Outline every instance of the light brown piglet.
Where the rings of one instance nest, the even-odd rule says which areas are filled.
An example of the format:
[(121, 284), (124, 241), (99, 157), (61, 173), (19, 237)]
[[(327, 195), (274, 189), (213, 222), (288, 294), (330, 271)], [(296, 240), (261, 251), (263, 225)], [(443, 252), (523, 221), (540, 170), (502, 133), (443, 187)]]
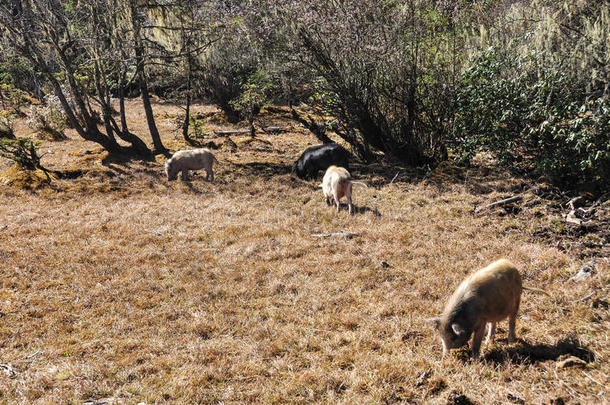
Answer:
[(472, 350), (473, 357), (478, 357), (479, 352), (486, 325), (490, 323), (488, 341), (493, 339), (496, 323), (508, 317), (509, 325), (508, 342), (512, 343), (515, 339), (515, 327), (522, 289), (522, 283), (520, 273), (512, 263), (505, 259), (501, 259), (469, 276), (464, 280), (450, 298), (440, 318), (433, 318), (442, 340), (444, 356), (451, 349), (460, 347), (466, 344), (473, 333)]

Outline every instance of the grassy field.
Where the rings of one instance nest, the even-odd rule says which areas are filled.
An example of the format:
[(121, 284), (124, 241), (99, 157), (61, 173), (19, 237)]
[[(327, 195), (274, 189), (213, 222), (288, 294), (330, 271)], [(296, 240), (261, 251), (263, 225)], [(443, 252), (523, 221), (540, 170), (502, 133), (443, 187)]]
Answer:
[[(453, 404), (606, 403), (610, 401), (609, 262), (602, 237), (568, 232), (551, 187), (516, 178), (484, 164), (466, 170), (445, 164), (431, 173), (384, 164), (354, 166), (353, 175), (370, 186), (354, 188), (355, 216), (326, 207), (317, 181), (304, 182), (290, 176), (290, 165), (305, 147), (318, 142), (301, 127), (283, 134), (260, 134), (256, 140), (231, 136), (237, 147), (233, 151), (223, 137), (208, 136), (217, 146), (216, 183), (207, 183), (201, 171), (188, 182), (164, 180), (162, 155), (154, 162), (109, 158), (101, 149), (69, 132), (69, 140), (43, 144), (45, 166), (81, 174), (73, 179), (54, 180), (51, 185), (19, 177), (6, 161), (0, 161), (0, 344), (0, 403), (79, 403), (104, 399), (108, 403), (432, 403)], [(517, 329), (518, 343), (507, 345), (507, 323), (500, 323), (496, 343), (482, 348), (482, 358), (474, 362), (463, 349), (442, 360), (440, 340), (426, 319), (439, 314), (450, 294), (467, 274), (501, 257), (510, 258), (521, 270), (525, 285), (545, 289), (551, 296), (524, 291)], [(154, 108), (164, 142), (173, 151), (184, 147), (174, 123), (178, 107), (157, 103)], [(514, 206), (474, 213), (474, 208), (522, 192), (525, 198)], [(146, 135), (144, 112), (136, 101), (129, 102), (131, 130)], [(198, 106), (196, 112), (207, 117), (206, 131), (228, 127), (210, 107)], [(598, 256), (593, 277), (580, 282), (569, 280), (591, 256)], [(344, 231), (358, 233), (352, 238), (316, 238), (311, 234)], [(560, 361), (573, 355), (586, 361), (584, 367), (558, 367)], [(265, 118), (271, 123), (287, 124), (283, 112), (279, 109)], [(23, 136), (28, 128), (17, 127)], [(599, 209), (610, 210), (608, 202)]]

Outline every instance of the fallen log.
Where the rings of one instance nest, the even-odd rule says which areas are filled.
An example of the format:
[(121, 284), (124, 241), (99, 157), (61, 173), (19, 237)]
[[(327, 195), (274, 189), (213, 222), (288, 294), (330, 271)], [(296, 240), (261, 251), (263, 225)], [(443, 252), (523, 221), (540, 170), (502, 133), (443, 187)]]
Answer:
[(214, 131), (215, 134), (223, 136), (241, 134), (248, 134), (250, 133), (250, 129), (246, 129), (242, 130), (238, 130), (218, 131)]
[(260, 128), (264, 131), (262, 132), (271, 133), (275, 133), (286, 132), (292, 129), (294, 127), (288, 126), (267, 126), (267, 127)]
[(501, 206), (514, 202), (522, 200), (523, 197), (519, 195), (511, 197), (505, 199), (494, 202), (484, 206), (476, 208), (474, 212), (477, 213), (494, 207)]

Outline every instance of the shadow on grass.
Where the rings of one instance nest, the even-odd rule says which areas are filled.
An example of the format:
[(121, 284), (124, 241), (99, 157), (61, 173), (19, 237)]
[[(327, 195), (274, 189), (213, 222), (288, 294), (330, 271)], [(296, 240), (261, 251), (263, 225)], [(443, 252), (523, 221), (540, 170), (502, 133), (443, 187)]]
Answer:
[[(144, 174), (153, 178), (157, 181), (165, 181), (166, 177), (164, 172), (163, 165), (159, 165), (152, 159), (136, 155), (116, 154), (109, 154), (101, 160), (101, 164), (111, 173), (116, 176), (122, 175), (125, 176), (133, 176), (136, 174)], [(167, 157), (169, 154), (162, 154)], [(134, 163), (137, 165), (132, 165)]]
[(571, 337), (559, 339), (554, 345), (544, 344), (532, 344), (520, 339), (516, 345), (509, 347), (503, 347), (495, 348), (486, 354), (483, 359), (486, 361), (498, 364), (510, 362), (514, 364), (530, 364), (541, 361), (557, 360), (560, 356), (567, 355), (571, 355), (579, 358), (587, 362), (591, 362), (595, 360), (595, 355), (592, 351), (581, 345), (577, 338)]
[(181, 182), (183, 186), (184, 185), (187, 189), (188, 187), (189, 191), (195, 194), (203, 194), (203, 190), (200, 189), (196, 187), (193, 184), (191, 180), (182, 181), (183, 180), (176, 180)]
[(425, 177), (426, 181), (431, 184), (442, 190), (447, 186), (453, 184), (465, 184), (472, 194), (488, 194), (494, 191), (499, 191), (511, 193), (520, 193), (527, 184), (527, 181), (519, 175), (504, 168), (488, 165), (474, 165), (466, 166), (458, 164), (453, 161), (448, 160), (442, 162), (432, 170), (427, 173)]
[[(373, 209), (367, 206), (358, 206), (354, 204), (354, 214), (367, 214), (365, 213), (370, 212), (374, 215), (378, 217), (381, 217), (382, 215), (377, 208)], [(343, 208), (344, 206), (347, 211), (348, 207), (347, 203), (341, 203), (341, 210), (345, 209)]]
[(232, 166), (238, 170), (242, 175), (251, 176), (256, 176), (262, 178), (270, 178), (276, 176), (288, 174), (291, 172), (291, 166), (274, 163), (260, 162), (251, 162), (249, 163), (233, 163)]
[(215, 150), (219, 149), (221, 145), (218, 144), (212, 141), (208, 141), (206, 142), (202, 139), (194, 137), (191, 137), (190, 141), (188, 144), (189, 147), (202, 148), (206, 148), (210, 149)]
[(377, 208), (375, 208), (373, 209), (367, 206), (354, 206), (355, 210), (356, 213), (360, 214), (364, 214), (368, 212), (372, 212), (376, 217), (381, 217), (382, 215)]
[[(111, 164), (120, 165), (126, 166), (129, 162), (155, 162), (151, 157), (146, 157), (137, 155), (127, 154), (113, 153), (109, 153), (101, 161), (104, 166)], [(167, 156), (166, 152), (161, 155)]]
[[(381, 217), (382, 215), (377, 208), (373, 209), (367, 206), (358, 206), (354, 204), (353, 206), (354, 210), (354, 215), (359, 214), (364, 214), (368, 212), (372, 212), (374, 216)], [(340, 202), (340, 207), (339, 212), (348, 211), (349, 209), (348, 204), (344, 202)], [(332, 205), (332, 210), (336, 212), (336, 207)], [(329, 207), (330, 210), (331, 206), (327, 206)]]
[(381, 187), (394, 182), (398, 182), (409, 183), (421, 181), (425, 176), (426, 170), (418, 168), (394, 165), (387, 163), (372, 163), (368, 164), (352, 161), (350, 164), (350, 172), (353, 178), (358, 181), (363, 180), (368, 186), (377, 187)]

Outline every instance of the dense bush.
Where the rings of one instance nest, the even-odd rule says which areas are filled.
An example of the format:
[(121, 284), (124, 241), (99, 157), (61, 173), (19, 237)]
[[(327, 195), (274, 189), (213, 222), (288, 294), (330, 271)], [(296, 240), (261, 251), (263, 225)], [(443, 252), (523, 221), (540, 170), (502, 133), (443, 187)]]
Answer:
[(217, 42), (211, 49), (201, 68), (200, 91), (203, 96), (223, 111), (231, 122), (237, 122), (245, 117), (235, 105), (234, 101), (242, 95), (244, 86), (247, 82), (249, 77), (259, 69), (259, 61), (251, 52), (247, 43), (227, 34), (224, 38)]
[(42, 87), (44, 82), (40, 77), (24, 59), (20, 58), (12, 52), (10, 48), (0, 40), (0, 85), (4, 87), (0, 92), (5, 91), (9, 88), (18, 89), (29, 93), (40, 99), (43, 95)]
[(14, 127), (15, 119), (24, 114), (23, 110), (27, 105), (29, 101), (25, 92), (14, 85), (12, 79), (15, 77), (8, 71), (2, 72), (0, 69), (0, 138), (15, 139)]
[(502, 53), (493, 49), (477, 59), (460, 79), (455, 104), (456, 114), (451, 142), (454, 149), (466, 162), (481, 150), (492, 151), (502, 164), (533, 171), (554, 181), (565, 183), (595, 182), (603, 185), (610, 175), (610, 102), (602, 97), (587, 99), (566, 73), (551, 66), (539, 66), (536, 72), (529, 68), (531, 61), (540, 56), (534, 53), (525, 58), (515, 58), (509, 53)]
[[(323, 115), (333, 116), (333, 131), (352, 146), (352, 151), (367, 161), (383, 156), (413, 166), (424, 166), (447, 158), (446, 142), (462, 160), (468, 161), (479, 151), (492, 151), (501, 163), (566, 184), (585, 182), (607, 183), (609, 161), (610, 39), (610, 2), (590, 0), (530, 0), (518, 2), (511, 0), (463, 2), (426, 0), (339, 1), (327, 0), (272, 0), (233, 1), (187, 0), (149, 3), (102, 0), (94, 2), (11, 0), (0, 5), (0, 73), (0, 102), (12, 97), (7, 89), (23, 88), (31, 76), (58, 94), (71, 124), (82, 137), (101, 144), (110, 151), (148, 153), (147, 145), (127, 129), (123, 97), (132, 89), (140, 90), (155, 150), (163, 151), (148, 96), (148, 82), (176, 100), (185, 99), (184, 138), (189, 141), (190, 101), (202, 98), (219, 106), (233, 123), (246, 118), (252, 123), (257, 110), (267, 102), (285, 101), (292, 105), (306, 100)], [(121, 125), (113, 120), (111, 95), (120, 98)], [(316, 134), (326, 142), (325, 129)], [(104, 126), (95, 118), (100, 112)], [(118, 137), (131, 146), (115, 142)]]
[(390, 1), (374, 2), (362, 0), (344, 2), (309, 0), (284, 0), (280, 2), (263, 1), (266, 9), (255, 16), (253, 25), (269, 38), (282, 38), (275, 42), (275, 54), (280, 63), (291, 62), (297, 71), (307, 71), (312, 78), (309, 84), (314, 90), (313, 102), (327, 113), (336, 117), (339, 124), (337, 134), (352, 146), (354, 152), (366, 160), (375, 158), (375, 152), (382, 152), (387, 156), (414, 166), (424, 165), (442, 156), (442, 138), (451, 117), (450, 104), (445, 102), (451, 96), (456, 48), (455, 26), (451, 12), (438, 2), (431, 1), (403, 2)]
[(24, 108), (28, 105), (30, 100), (28, 100), (27, 94), (22, 90), (16, 86), (10, 83), (6, 83), (0, 78), (0, 106), (3, 110), (10, 111), (14, 114), (19, 116), (24, 114)]

